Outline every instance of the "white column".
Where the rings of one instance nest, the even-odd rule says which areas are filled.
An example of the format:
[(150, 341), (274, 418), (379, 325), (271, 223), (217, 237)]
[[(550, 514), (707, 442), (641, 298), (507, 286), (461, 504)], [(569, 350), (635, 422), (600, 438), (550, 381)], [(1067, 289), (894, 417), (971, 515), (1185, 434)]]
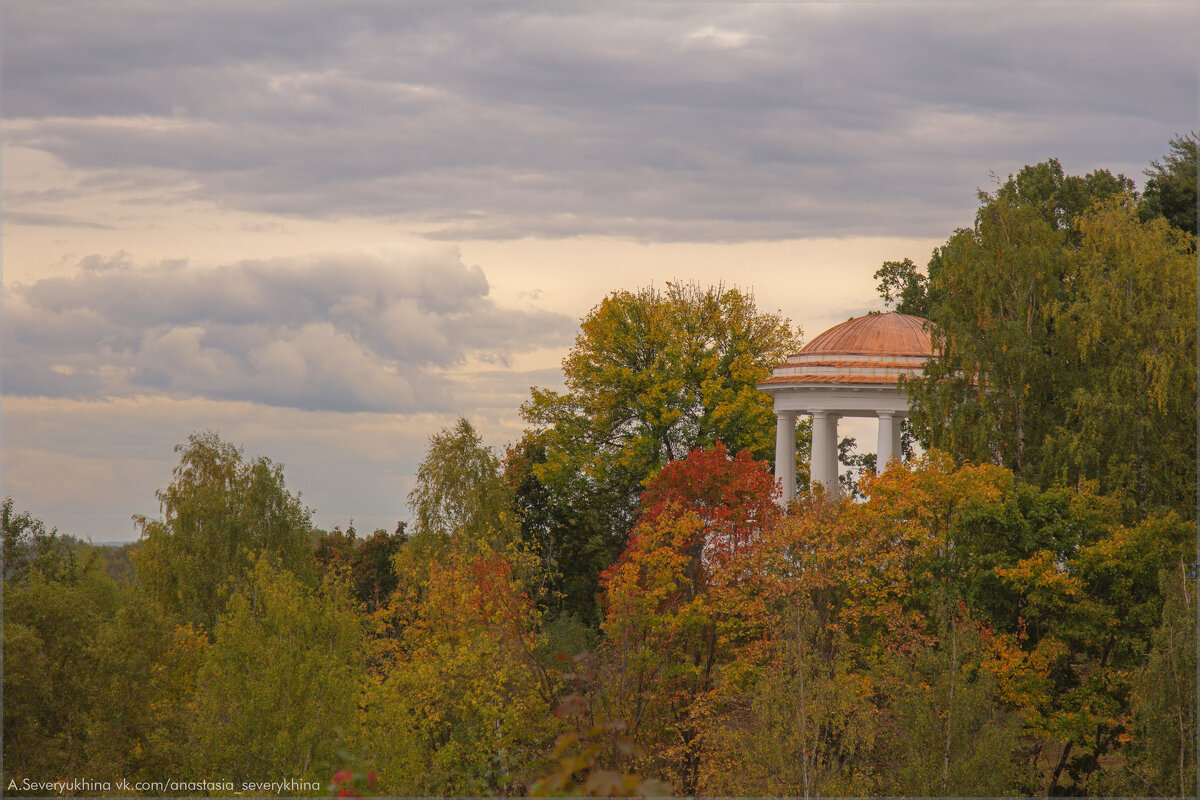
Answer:
[(839, 444), (838, 423), (841, 416), (832, 413), (828, 414), (829, 424), (826, 431), (829, 441), (827, 452), (827, 465), (826, 470), (830, 480), (826, 485), (828, 492), (835, 497), (840, 496), (839, 463), (838, 457), (839, 453), (838, 444)]
[(838, 489), (837, 449), (837, 424), (838, 416), (824, 411), (818, 411), (812, 413), (812, 439), (810, 465), (810, 475), (812, 483), (825, 485), (827, 492), (837, 495)]
[(897, 416), (893, 424), (893, 430), (892, 449), (893, 457), (899, 461), (903, 461), (903, 453), (901, 445), (901, 423), (905, 417)]
[(779, 502), (785, 506), (795, 495), (795, 432), (797, 411), (777, 411), (777, 435), (775, 453), (775, 476), (782, 486), (782, 492)]
[(876, 474), (883, 474), (886, 470), (889, 461), (898, 455), (898, 451), (893, 449), (894, 445), (895, 435), (898, 431), (898, 422), (894, 417), (892, 411), (878, 411), (877, 461)]

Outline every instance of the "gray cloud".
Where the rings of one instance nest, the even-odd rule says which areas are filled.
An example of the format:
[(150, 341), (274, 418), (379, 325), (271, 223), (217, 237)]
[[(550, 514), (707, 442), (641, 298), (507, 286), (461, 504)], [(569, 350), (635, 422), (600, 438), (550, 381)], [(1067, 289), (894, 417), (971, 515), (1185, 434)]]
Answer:
[(566, 346), (575, 329), (575, 321), (559, 313), (498, 308), (488, 297), (489, 285), (481, 269), (464, 265), (452, 247), (429, 247), (242, 262), (214, 268), (198, 268), (178, 261), (137, 268), (124, 256), (85, 259), (74, 274), (6, 288), (4, 304), (4, 381), (7, 394), (86, 398), (163, 394), (236, 400), (313, 410), (414, 412), (456, 409), (457, 372), (470, 359), (506, 367), (511, 356), (546, 346)]
[(10, 223), (33, 226), (42, 226), (60, 228), (86, 228), (102, 230), (113, 230), (114, 226), (61, 214), (38, 212), (9, 211), (5, 212), (5, 220)]
[(244, 209), (314, 217), (384, 216), (438, 224), (437, 238), (552, 236), (604, 233), (662, 240), (752, 239), (835, 234), (943, 235), (963, 219), (991, 169), (1001, 174), (1054, 155), (1076, 172), (1106, 166), (1132, 175), (1165, 151), (1167, 138), (1195, 124), (1197, 9), (1189, 4), (1077, 5), (650, 4), (628, 5), (317, 3), (55, 4), (9, 3), (4, 34), (6, 107), (12, 143), (48, 151), (100, 181), (156, 181), (166, 174), (196, 182), (198, 196)]

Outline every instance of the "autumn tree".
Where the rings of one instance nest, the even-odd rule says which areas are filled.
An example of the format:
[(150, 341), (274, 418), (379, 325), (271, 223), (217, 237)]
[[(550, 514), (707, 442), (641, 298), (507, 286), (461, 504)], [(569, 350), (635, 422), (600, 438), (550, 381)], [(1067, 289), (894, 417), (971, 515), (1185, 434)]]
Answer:
[(831, 538), (844, 529), (846, 544), (873, 551), (876, 542), (864, 541), (840, 525), (844, 506), (820, 494), (802, 497), (785, 520), (768, 528), (750, 556), (743, 592), (762, 603), (762, 658), (738, 665), (745, 671), (746, 688), (726, 698), (721, 714), (714, 716), (703, 779), (706, 793), (722, 795), (861, 796), (875, 793), (870, 758), (878, 728), (873, 682), (862, 673), (864, 651), (856, 645), (854, 632), (839, 619), (854, 581), (843, 579), (844, 571), (855, 563), (866, 569), (870, 563), (835, 545)]
[[(979, 563), (964, 525), (979, 509), (1004, 503), (1012, 488), (1011, 473), (989, 466), (953, 469), (946, 460), (932, 453), (911, 468), (864, 480), (865, 502), (836, 504), (812, 498), (774, 532), (763, 548), (761, 569), (779, 637), (775, 646), (779, 663), (802, 691), (793, 702), (797, 716), (767, 728), (796, 748), (803, 770), (793, 770), (793, 791), (945, 795), (1006, 787), (1007, 771), (980, 756), (974, 745), (987, 738), (1015, 739), (1019, 718), (1000, 707), (997, 687), (980, 668), (985, 654), (976, 645), (982, 615), (967, 602), (986, 567)], [(751, 740), (762, 742), (761, 719)]]
[(375, 615), (377, 630), (373, 669), (363, 700), (361, 746), (380, 775), (381, 789), (394, 796), (518, 794), (547, 768), (546, 759), (558, 728), (552, 713), (557, 683), (540, 656), (538, 634), (541, 614), (521, 576), (536, 570), (531, 556), (514, 549), (496, 552), (486, 540), (467, 540), (434, 558), (408, 552), (411, 542), (396, 556), (400, 582), (389, 606)]
[(397, 584), (397, 579), (393, 558), (408, 539), (403, 521), (398, 524), (395, 533), (389, 534), (385, 529), (377, 529), (369, 537), (359, 538), (352, 521), (344, 532), (336, 525), (333, 530), (319, 535), (314, 546), (313, 557), (321, 573), (345, 572), (351, 582), (354, 597), (370, 613), (388, 601)]
[[(755, 388), (785, 356), (799, 348), (799, 335), (781, 315), (758, 311), (753, 298), (737, 290), (668, 284), (666, 290), (615, 291), (589, 313), (563, 366), (566, 392), (536, 389), (521, 411), (531, 428), (519, 449), (523, 470), (516, 481), (524, 493), (537, 498), (538, 511), (523, 517), (527, 538), (546, 540), (568, 596), (563, 608), (593, 620), (597, 575), (621, 553), (636, 513), (638, 496), (660, 468), (698, 448), (721, 442), (733, 453), (746, 449), (757, 459), (772, 459), (775, 427), (770, 398)], [(535, 504), (517, 500), (524, 512)]]
[[(1044, 792), (1082, 792), (1105, 760), (1120, 752), (1133, 733), (1133, 688), (1163, 611), (1164, 599), (1158, 587), (1159, 574), (1195, 551), (1195, 527), (1170, 513), (1127, 526), (1113, 522), (1110, 503), (1105, 503), (1102, 517), (1078, 506), (1072, 513), (1079, 536), (1073, 553), (1057, 554), (1041, 551), (997, 573), (1019, 590), (1020, 642), (1023, 666), (1015, 662), (1009, 678), (1015, 691), (1018, 685), (1026, 706), (1026, 728), (1046, 750), (1047, 770)], [(1169, 730), (1141, 732), (1153, 738), (1170, 734)], [(1092, 504), (1092, 500), (1083, 494), (1076, 505)]]
[(140, 515), (135, 518), (141, 530), (141, 548), (135, 556), (138, 579), (165, 609), (211, 633), (229, 600), (262, 552), (273, 554), (285, 569), (311, 577), (309, 560), (313, 531), (309, 510), (285, 486), (282, 467), (262, 456), (247, 462), (241, 449), (221, 440), (215, 432), (190, 435), (187, 444), (175, 447), (181, 458), (170, 485), (157, 493), (163, 518), (156, 521)]
[(745, 555), (781, 513), (774, 501), (775, 483), (767, 468), (744, 451), (731, 458), (722, 445), (692, 451), (685, 459), (668, 464), (652, 481), (641, 499), (642, 513), (623, 556), (601, 577), (606, 615), (602, 626), (606, 639), (599, 653), (605, 676), (601, 707), (610, 718), (627, 722), (634, 741), (645, 750), (640, 762), (650, 775), (670, 783), (683, 794), (695, 794), (700, 784), (706, 739), (725, 667), (762, 637), (753, 602), (746, 603), (738, 592)]
[[(805, 497), (781, 523), (768, 527), (751, 552), (753, 568), (745, 570), (739, 590), (763, 603), (765, 660), (726, 665), (725, 674), (745, 674), (749, 690), (730, 694), (710, 733), (704, 786), (713, 793), (953, 795), (973, 791), (1076, 794), (1101, 785), (1102, 766), (1136, 762), (1147, 780), (1160, 780), (1164, 764), (1177, 772), (1176, 733), (1155, 734), (1143, 720), (1180, 707), (1170, 690), (1143, 695), (1145, 653), (1160, 647), (1153, 663), (1161, 676), (1181, 676), (1180, 651), (1164, 644), (1188, 634), (1175, 615), (1169, 629), (1159, 575), (1195, 549), (1194, 529), (1169, 514), (1128, 526), (1120, 523), (1120, 501), (1083, 490), (1037, 490), (996, 465), (960, 466), (933, 452), (911, 467), (864, 479), (862, 503)], [(1175, 727), (1190, 736), (1186, 713)], [(1160, 761), (1152, 768), (1143, 754), (1152, 751)]]
[[(1083, 792), (1100, 765), (1118, 754), (1131, 729), (1131, 687), (1162, 612), (1163, 598), (1157, 584), (1160, 571), (1195, 549), (1194, 528), (1170, 512), (1127, 525), (1121, 523), (1121, 501), (1084, 489), (1040, 491), (1014, 480), (1008, 472), (991, 466), (942, 468), (892, 474), (866, 482), (871, 501), (852, 511), (864, 515), (875, 505), (903, 531), (911, 552), (904, 570), (908, 613), (898, 619), (926, 620), (913, 653), (925, 651), (932, 641), (952, 665), (970, 651), (971, 624), (985, 636), (975, 669), (984, 671), (995, 695), (1020, 716), (1021, 751), (1025, 752), (1022, 791)], [(964, 680), (949, 685), (962, 705), (958, 714), (969, 716), (989, 704), (973, 705), (970, 696), (984, 687)], [(920, 673), (920, 661), (907, 674)]]

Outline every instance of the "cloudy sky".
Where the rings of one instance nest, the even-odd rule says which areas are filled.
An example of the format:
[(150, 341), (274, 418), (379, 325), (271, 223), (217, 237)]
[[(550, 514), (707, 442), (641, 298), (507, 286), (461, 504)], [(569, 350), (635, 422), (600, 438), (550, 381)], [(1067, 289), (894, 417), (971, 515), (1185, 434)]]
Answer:
[(62, 2), (8, 1), (3, 8), (3, 487), (18, 505), (64, 531), (103, 542), (134, 539), (133, 513), (157, 514), (154, 491), (169, 482), (176, 444), (205, 428), (285, 464), (288, 481), (325, 525), (389, 526), (408, 515), (404, 502), (429, 435), (465, 415), (498, 447), (520, 436), (519, 406), (531, 385), (554, 386), (580, 318), (609, 292), (681, 279), (753, 290), (761, 309), (780, 310), (811, 337), (833, 323), (877, 307), (872, 274), (883, 260), (910, 257), (919, 263), (957, 227), (970, 225), (978, 191), (1026, 164), (1057, 156), (1070, 173), (1108, 167), (1136, 179), (1177, 134), (1197, 128), (1198, 8), (1195, 3), (745, 3)]

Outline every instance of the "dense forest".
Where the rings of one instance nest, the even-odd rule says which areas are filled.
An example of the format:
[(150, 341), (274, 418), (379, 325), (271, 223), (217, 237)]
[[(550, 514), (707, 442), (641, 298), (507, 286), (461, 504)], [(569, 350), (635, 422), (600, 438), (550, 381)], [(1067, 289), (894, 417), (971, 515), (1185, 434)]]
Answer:
[(1196, 197), (1197, 137), (1178, 137), (1147, 171), (1143, 191), (1108, 170), (1068, 176), (1055, 159), (1026, 167), (981, 195), (973, 224), (955, 231), (921, 269), (906, 257), (878, 270), (881, 306), (928, 318), (939, 353), (922, 378), (906, 382), (914, 413), (905, 434), (908, 458), (877, 475), (873, 459), (842, 442), (848, 492), (837, 498), (807, 487), (808, 426), (797, 430), (797, 501), (782, 509), (770, 470), (776, 433), (770, 398), (754, 388), (800, 341), (795, 325), (735, 289), (687, 285), (611, 293), (589, 313), (563, 366), (563, 391), (535, 389), (521, 410), (526, 434), (501, 451), (485, 444), (467, 419), (432, 435), (408, 502), (411, 520), (392, 531), (318, 530), (278, 464), (203, 431), (178, 446), (179, 464), (158, 494), (160, 516), (136, 519), (141, 539), (122, 548), (96, 547), (52, 530), (4, 500), (3, 779), (8, 794), (679, 795), (1141, 795), (1196, 795)]

